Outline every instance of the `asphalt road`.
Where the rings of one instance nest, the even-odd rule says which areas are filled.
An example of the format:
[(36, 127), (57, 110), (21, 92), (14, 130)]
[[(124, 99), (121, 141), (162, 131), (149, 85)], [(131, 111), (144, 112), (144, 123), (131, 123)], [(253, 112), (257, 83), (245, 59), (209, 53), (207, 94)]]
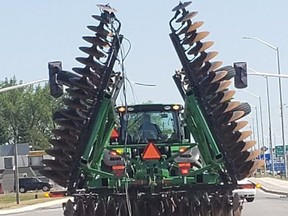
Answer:
[(288, 213), (288, 197), (282, 196), (283, 195), (278, 195), (266, 193), (260, 190), (257, 190), (256, 197), (254, 201), (250, 203), (244, 203), (244, 208), (242, 212), (242, 216), (286, 216)]
[(40, 209), (35, 210), (31, 211), (29, 211), (22, 213), (13, 214), (9, 214), (9, 216), (15, 215), (16, 216), (63, 216), (63, 212), (61, 204), (59, 205), (57, 205)]
[[(242, 212), (242, 216), (286, 216), (288, 212), (288, 197), (284, 197), (284, 196), (266, 193), (260, 190), (257, 190), (256, 199), (251, 203), (244, 202), (244, 208)], [(63, 212), (60, 204), (56, 206), (53, 206), (28, 212), (15, 214), (10, 214), (8, 215), (23, 216), (47, 216), (45, 215), (54, 216), (63, 216)]]

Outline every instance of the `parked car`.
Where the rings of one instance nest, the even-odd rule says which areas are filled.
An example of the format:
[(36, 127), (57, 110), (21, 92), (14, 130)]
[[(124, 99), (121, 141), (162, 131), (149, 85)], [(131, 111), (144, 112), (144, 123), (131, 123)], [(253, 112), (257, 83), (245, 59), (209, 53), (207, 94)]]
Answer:
[(41, 190), (45, 192), (50, 190), (52, 188), (52, 184), (51, 184), (48, 182), (44, 182), (37, 178), (30, 178), (26, 177), (28, 178), (20, 178), (19, 181), (19, 192), (24, 193), (30, 190)]
[(238, 184), (238, 188), (234, 190), (233, 189), (233, 194), (238, 193), (241, 199), (246, 199), (247, 202), (253, 202), (255, 198), (256, 193), (256, 189), (255, 184), (251, 183), (249, 180), (245, 179), (242, 180), (237, 182)]

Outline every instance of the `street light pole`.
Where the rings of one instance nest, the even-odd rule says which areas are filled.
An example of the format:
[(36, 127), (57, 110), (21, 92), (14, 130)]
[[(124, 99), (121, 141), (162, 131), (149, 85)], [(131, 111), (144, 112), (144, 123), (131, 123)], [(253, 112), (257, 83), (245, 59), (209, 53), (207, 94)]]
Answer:
[(272, 45), (267, 42), (260, 39), (256, 37), (241, 37), (244, 39), (252, 39), (256, 40), (261, 43), (276, 51), (277, 64), (278, 78), (278, 86), (280, 106), (280, 111), (281, 129), (281, 134), (283, 147), (284, 159), (284, 172), (286, 179), (287, 177), (287, 161), (286, 152), (285, 137), (284, 132), (285, 134), (284, 127), (284, 123), (283, 108), (282, 89), (281, 79), (280, 74), (280, 61), (279, 52), (279, 48)]
[(270, 157), (272, 169), (272, 173), (273, 177), (275, 175), (274, 172), (274, 159), (273, 155), (272, 138), (272, 134), (271, 117), (271, 111), (270, 104), (269, 87), (269, 82), (268, 77), (264, 77), (266, 78), (266, 83), (267, 89), (266, 87), (267, 92), (267, 96), (268, 112), (268, 120), (269, 124), (268, 128), (269, 132), (269, 143), (270, 153)]
[[(281, 79), (279, 76), (278, 81), (279, 91), (280, 109), (281, 127), (281, 131), (283, 147), (284, 161), (284, 173), (286, 179), (287, 177), (287, 163), (286, 148), (285, 139), (284, 122), (284, 116), (283, 107), (282, 90), (282, 86)], [(276, 50), (277, 56), (277, 61), (278, 75), (280, 75), (280, 62), (279, 53), (279, 49), (277, 46)]]
[[(252, 96), (258, 99), (259, 105), (260, 117), (260, 121), (261, 135), (262, 147), (266, 146), (265, 145), (264, 137), (263, 120), (263, 119), (262, 102), (261, 97), (244, 89), (242, 89), (242, 91), (247, 93)], [(260, 140), (258, 135), (258, 149), (262, 148), (260, 146)], [(265, 162), (266, 163), (265, 154), (265, 152), (263, 152), (263, 158)], [(264, 170), (265, 175), (266, 173), (266, 165), (265, 163)], [(257, 124), (257, 131), (259, 131), (258, 128), (258, 121), (256, 118)], [(257, 108), (256, 111), (256, 116), (258, 116), (257, 112)]]
[[(258, 118), (258, 110), (257, 106), (255, 106), (251, 104), (250, 104), (255, 110), (255, 117), (256, 125), (257, 137), (258, 149), (262, 148), (260, 146), (260, 137), (259, 130), (258, 121), (259, 123)], [(253, 137), (255, 141), (255, 133), (253, 133), (254, 136)], [(253, 130), (254, 132), (255, 127)], [(254, 126), (254, 123), (253, 124)]]

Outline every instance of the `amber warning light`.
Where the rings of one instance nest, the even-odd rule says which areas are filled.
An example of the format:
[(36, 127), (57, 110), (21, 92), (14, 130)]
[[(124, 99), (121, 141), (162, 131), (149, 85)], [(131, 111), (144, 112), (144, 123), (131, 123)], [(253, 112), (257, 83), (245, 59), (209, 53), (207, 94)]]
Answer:
[(148, 143), (144, 150), (143, 155), (143, 160), (159, 160), (161, 158), (161, 154), (159, 150), (155, 145), (155, 144), (151, 142), (149, 143)]

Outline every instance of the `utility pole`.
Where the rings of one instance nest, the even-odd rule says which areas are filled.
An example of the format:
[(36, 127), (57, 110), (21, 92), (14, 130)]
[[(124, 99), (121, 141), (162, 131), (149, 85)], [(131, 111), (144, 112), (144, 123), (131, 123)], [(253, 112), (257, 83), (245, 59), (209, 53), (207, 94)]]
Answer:
[(19, 179), (18, 162), (18, 151), (17, 140), (17, 136), (15, 133), (14, 138), (14, 169), (15, 167), (14, 174), (15, 189), (16, 195), (16, 203), (18, 204), (20, 203), (19, 188)]

